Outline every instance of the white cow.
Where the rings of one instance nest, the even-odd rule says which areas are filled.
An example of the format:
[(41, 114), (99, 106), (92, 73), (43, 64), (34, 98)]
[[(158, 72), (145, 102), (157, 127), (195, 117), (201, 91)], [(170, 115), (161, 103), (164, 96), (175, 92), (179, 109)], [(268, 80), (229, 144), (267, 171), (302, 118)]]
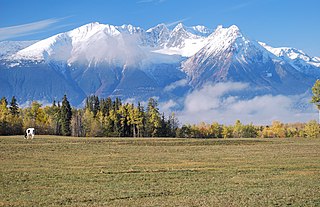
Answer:
[(33, 139), (35, 134), (35, 129), (33, 128), (28, 128), (26, 131), (25, 135), (25, 139), (30, 139), (28, 138)]

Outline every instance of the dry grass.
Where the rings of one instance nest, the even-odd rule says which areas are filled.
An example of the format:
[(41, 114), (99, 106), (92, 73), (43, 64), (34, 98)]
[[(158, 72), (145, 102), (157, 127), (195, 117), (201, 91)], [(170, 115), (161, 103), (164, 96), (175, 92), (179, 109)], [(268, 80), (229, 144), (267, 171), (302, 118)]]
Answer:
[(286, 206), (320, 206), (320, 139), (229, 139), (225, 140), (187, 139), (139, 139), (79, 138), (44, 136), (38, 136), (33, 140), (25, 140), (17, 136), (11, 137), (0, 137), (0, 168), (1, 174), (0, 181), (1, 187), (0, 206)]

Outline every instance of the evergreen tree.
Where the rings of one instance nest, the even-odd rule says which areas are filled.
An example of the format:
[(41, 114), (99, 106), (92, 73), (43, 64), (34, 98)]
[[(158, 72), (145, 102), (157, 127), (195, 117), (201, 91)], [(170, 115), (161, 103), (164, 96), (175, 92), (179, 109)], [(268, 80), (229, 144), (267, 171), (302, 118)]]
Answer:
[(71, 107), (66, 95), (65, 94), (62, 101), (61, 110), (60, 108), (61, 118), (61, 129), (62, 135), (66, 136), (70, 136), (71, 135), (71, 131), (70, 124), (71, 124), (72, 112)]
[(102, 114), (104, 117), (107, 113), (107, 107), (106, 100), (105, 99), (101, 99), (100, 102), (100, 106), (99, 110)]
[(114, 102), (113, 105), (113, 106), (116, 111), (119, 110), (122, 104), (121, 99), (117, 97)]
[(169, 126), (169, 122), (166, 121), (164, 113), (163, 113), (161, 117), (160, 126), (158, 130), (158, 135), (156, 136), (163, 137), (168, 137), (169, 135), (169, 129), (170, 131), (168, 124)]
[(13, 116), (18, 116), (19, 112), (19, 109), (16, 98), (14, 97), (16, 96), (13, 96), (11, 101), (10, 104), (10, 108), (9, 106), (10, 112)]
[(61, 135), (61, 115), (60, 111), (61, 107), (59, 102), (58, 102), (57, 106), (55, 101), (54, 100), (52, 107), (53, 112), (54, 128), (54, 133), (57, 135)]
[(86, 102), (85, 109), (89, 109), (92, 113), (93, 112), (94, 117), (96, 117), (97, 114), (100, 109), (100, 102), (98, 96), (92, 95), (94, 96), (90, 96), (86, 98)]
[(144, 134), (145, 118), (145, 113), (144, 108), (139, 101), (138, 104), (137, 109), (135, 109), (135, 120), (137, 129), (137, 133), (138, 137), (140, 137)]
[(183, 125), (179, 130), (178, 128), (177, 137), (182, 138), (190, 138), (191, 136), (191, 126), (189, 125)]

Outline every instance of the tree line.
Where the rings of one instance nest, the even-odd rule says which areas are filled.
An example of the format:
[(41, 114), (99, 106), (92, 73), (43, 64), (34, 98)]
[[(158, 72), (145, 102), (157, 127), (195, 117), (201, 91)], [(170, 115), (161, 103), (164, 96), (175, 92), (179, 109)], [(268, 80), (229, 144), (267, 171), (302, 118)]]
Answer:
[(84, 108), (78, 109), (71, 106), (65, 94), (61, 102), (53, 102), (51, 106), (43, 106), (37, 101), (32, 102), (31, 107), (19, 108), (15, 97), (14, 96), (9, 104), (4, 96), (0, 101), (0, 135), (6, 135), (23, 134), (25, 129), (31, 127), (36, 128), (36, 133), (41, 134), (83, 137), (87, 136), (94, 137), (175, 137), (178, 126), (178, 122), (173, 113), (167, 117), (159, 111), (158, 103), (155, 99), (150, 98), (145, 109), (140, 103), (136, 105), (129, 103), (122, 103), (121, 99), (117, 98), (113, 100), (110, 98), (100, 99), (96, 96), (90, 96), (86, 99)]
[(265, 138), (282, 137), (320, 137), (320, 127), (316, 121), (311, 121), (307, 123), (285, 124), (275, 120), (270, 126), (256, 126), (252, 124), (242, 124), (239, 119), (232, 125), (224, 125), (214, 121), (212, 124), (204, 123), (190, 125), (186, 124), (179, 126), (179, 122), (173, 113), (167, 116), (159, 111), (158, 103), (155, 99), (150, 98), (145, 108), (140, 102), (136, 105), (130, 103), (123, 103), (118, 97), (113, 101), (110, 97), (100, 99), (96, 96), (89, 96), (85, 101), (85, 107), (78, 109), (71, 106), (65, 94), (61, 102), (53, 102), (51, 106), (42, 106), (39, 102), (35, 101), (28, 107), (24, 108), (19, 108), (16, 98), (12, 97), (10, 104), (4, 96), (0, 101), (0, 135), (8, 135), (23, 134), (26, 128), (32, 127), (36, 128), (36, 134), (57, 135), (81, 137), (170, 137), (193, 138), (241, 138), (248, 137), (252, 138), (261, 137)]
[(320, 138), (320, 127), (318, 123), (314, 120), (310, 121), (307, 123), (291, 123), (285, 124), (278, 121), (273, 121), (271, 126), (256, 126), (252, 124), (242, 124), (240, 120), (236, 120), (236, 122), (232, 125), (223, 125), (216, 122), (209, 124), (203, 122), (199, 124), (190, 125), (184, 125), (178, 129), (177, 135), (178, 137), (193, 138), (260, 138), (275, 138), (298, 137), (316, 137)]

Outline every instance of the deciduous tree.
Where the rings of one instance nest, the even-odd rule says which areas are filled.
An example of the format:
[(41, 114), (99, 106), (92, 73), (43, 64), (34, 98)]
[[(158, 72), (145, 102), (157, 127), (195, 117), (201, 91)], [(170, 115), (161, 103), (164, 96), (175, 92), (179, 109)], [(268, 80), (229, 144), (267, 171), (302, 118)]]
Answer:
[(319, 114), (319, 125), (320, 123), (320, 80), (318, 79), (315, 83), (313, 87), (312, 88), (312, 92), (313, 94), (311, 102), (315, 104), (318, 110)]
[(314, 120), (313, 120), (309, 122), (308, 122), (305, 126), (304, 130), (307, 137), (320, 138), (320, 128), (318, 123)]

